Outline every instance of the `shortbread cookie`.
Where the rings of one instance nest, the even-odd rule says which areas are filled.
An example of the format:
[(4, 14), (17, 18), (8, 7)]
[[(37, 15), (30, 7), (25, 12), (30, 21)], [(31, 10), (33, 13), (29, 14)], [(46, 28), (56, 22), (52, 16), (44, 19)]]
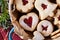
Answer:
[(53, 32), (53, 28), (52, 24), (48, 21), (46, 20), (44, 20), (40, 22), (37, 27), (37, 31), (41, 32), (44, 36), (48, 36)]
[(41, 33), (37, 31), (36, 31), (32, 34), (34, 35), (33, 40), (44, 40), (45, 39)]
[(37, 15), (35, 13), (31, 12), (31, 13), (26, 14), (28, 15), (22, 15), (24, 16), (20, 17), (19, 22), (20, 24), (25, 30), (32, 31), (35, 29), (37, 24), (39, 20)]
[[(58, 9), (56, 14), (54, 18), (54, 23), (55, 25), (60, 25), (60, 9)], [(58, 27), (60, 28), (59, 26)]]
[(50, 3), (48, 0), (43, 0), (45, 1), (41, 0), (36, 0), (35, 3), (35, 7), (39, 12), (40, 19), (42, 20), (48, 17), (48, 16), (53, 17), (54, 15), (53, 11), (56, 9), (57, 5), (57, 4)]
[(54, 39), (58, 39), (60, 36), (60, 29), (57, 30), (51, 34), (51, 38)]
[(34, 5), (33, 2), (34, 4), (34, 0), (15, 0), (16, 7), (18, 11), (22, 11), (22, 12), (26, 13), (33, 9)]
[(60, 8), (60, 0), (56, 0), (56, 1)]

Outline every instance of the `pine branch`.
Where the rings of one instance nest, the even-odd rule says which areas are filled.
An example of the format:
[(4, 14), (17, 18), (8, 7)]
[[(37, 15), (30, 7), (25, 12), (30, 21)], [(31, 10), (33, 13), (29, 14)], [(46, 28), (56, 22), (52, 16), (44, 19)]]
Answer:
[(1, 10), (2, 12), (0, 16), (0, 25), (2, 25), (6, 30), (9, 26), (10, 25), (11, 25), (11, 21), (9, 24), (9, 21), (8, 21), (10, 18), (8, 12), (8, 5), (7, 1), (3, 0), (0, 0), (1, 6)]

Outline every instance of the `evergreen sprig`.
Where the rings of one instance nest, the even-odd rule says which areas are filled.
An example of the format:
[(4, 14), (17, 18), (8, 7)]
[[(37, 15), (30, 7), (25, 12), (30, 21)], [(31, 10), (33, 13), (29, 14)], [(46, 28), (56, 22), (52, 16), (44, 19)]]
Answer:
[(0, 16), (0, 25), (2, 25), (6, 30), (9, 26), (10, 25), (12, 24), (8, 22), (10, 21), (8, 21), (10, 18), (8, 12), (8, 0), (7, 1), (3, 0), (0, 0), (1, 6), (1, 10), (2, 12)]

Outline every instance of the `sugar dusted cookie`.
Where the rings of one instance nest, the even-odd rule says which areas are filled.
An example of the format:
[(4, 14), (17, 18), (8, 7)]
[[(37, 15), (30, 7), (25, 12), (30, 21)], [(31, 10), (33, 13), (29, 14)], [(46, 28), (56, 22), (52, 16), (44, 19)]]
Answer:
[(39, 12), (40, 19), (42, 20), (48, 17), (48, 16), (53, 17), (54, 15), (53, 11), (56, 9), (57, 5), (57, 4), (50, 3), (50, 2), (46, 0), (42, 1), (44, 0), (36, 0), (35, 3), (35, 7)]
[(31, 13), (26, 14), (28, 15), (22, 15), (24, 16), (20, 17), (19, 22), (20, 24), (25, 30), (32, 31), (35, 29), (37, 24), (39, 20), (37, 15), (35, 13), (31, 12)]
[[(59, 28), (56, 28), (58, 26), (60, 28), (60, 16), (59, 15), (60, 15), (60, 8), (59, 8), (60, 7), (60, 4), (59, 3), (60, 1), (57, 0), (11, 0), (9, 1), (9, 15), (10, 15), (11, 21), (14, 27), (14, 31), (19, 37), (21, 37), (23, 40), (60, 40), (60, 30), (58, 30), (56, 33), (55, 30)], [(24, 14), (24, 13), (28, 13), (28, 14)], [(53, 30), (53, 26), (55, 26)], [(56, 10), (57, 10), (57, 13), (56, 13)], [(40, 17), (38, 18), (38, 16)], [(51, 2), (51, 1), (53, 1)], [(21, 13), (19, 14), (19, 13)], [(19, 17), (21, 17), (19, 18)], [(39, 19), (39, 18), (41, 18)], [(52, 23), (54, 23), (52, 24)], [(11, 1), (12, 1), (12, 2)], [(56, 3), (57, 2), (57, 3)], [(58, 10), (57, 9), (58, 9)], [(49, 20), (49, 21), (48, 20)], [(55, 26), (56, 25), (56, 26)]]
[(54, 18), (54, 23), (56, 26), (57, 24), (60, 29), (60, 9), (58, 9), (56, 14)]
[(33, 6), (34, 0), (15, 0), (17, 10), (21, 11), (25, 13), (26, 13), (33, 9), (34, 5)]
[(37, 31), (41, 32), (44, 36), (48, 36), (53, 32), (53, 28), (52, 24), (48, 21), (46, 20), (44, 20), (40, 22), (37, 27)]
[(60, 0), (56, 0), (56, 1), (60, 8)]
[(34, 36), (32, 40), (44, 40), (45, 39), (41, 33), (37, 31), (36, 31), (32, 34), (34, 34)]

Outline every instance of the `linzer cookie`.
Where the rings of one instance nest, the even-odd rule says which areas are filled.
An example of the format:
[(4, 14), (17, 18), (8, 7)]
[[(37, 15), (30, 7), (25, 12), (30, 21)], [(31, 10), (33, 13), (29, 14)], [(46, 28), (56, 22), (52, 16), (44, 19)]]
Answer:
[(44, 40), (45, 39), (43, 35), (41, 33), (37, 31), (36, 31), (32, 34), (34, 34), (34, 36), (32, 40)]
[(20, 25), (26, 30), (31, 31), (32, 31), (36, 28), (36, 24), (37, 25), (39, 20), (37, 15), (35, 13), (31, 12), (32, 13), (29, 13), (26, 15), (21, 16), (19, 20)]
[(59, 38), (60, 36), (60, 29), (57, 30), (51, 34), (51, 38), (54, 39)]
[(50, 3), (48, 0), (43, 0), (45, 1), (41, 0), (36, 0), (35, 3), (35, 7), (39, 12), (39, 16), (41, 20), (42, 20), (48, 17), (48, 16), (53, 17), (54, 15), (53, 11), (56, 9), (57, 5), (57, 4)]
[(58, 9), (56, 14), (54, 18), (54, 24), (58, 26), (59, 29), (60, 27), (60, 9)]
[(15, 0), (15, 2), (17, 10), (22, 12), (26, 13), (33, 9), (34, 5), (33, 2), (34, 4), (34, 0)]
[[(60, 40), (60, 28), (59, 30), (60, 26), (60, 1), (58, 0), (9, 0), (9, 13), (11, 21), (14, 27), (14, 32), (19, 36), (23, 38), (23, 40)], [(12, 9), (13, 6), (13, 11)], [(56, 29), (56, 27), (57, 27), (57, 28)], [(56, 32), (56, 30), (57, 30), (57, 31)]]
[(40, 22), (37, 27), (37, 31), (41, 32), (44, 36), (49, 36), (53, 31), (53, 26), (49, 21), (45, 20), (44, 20)]

